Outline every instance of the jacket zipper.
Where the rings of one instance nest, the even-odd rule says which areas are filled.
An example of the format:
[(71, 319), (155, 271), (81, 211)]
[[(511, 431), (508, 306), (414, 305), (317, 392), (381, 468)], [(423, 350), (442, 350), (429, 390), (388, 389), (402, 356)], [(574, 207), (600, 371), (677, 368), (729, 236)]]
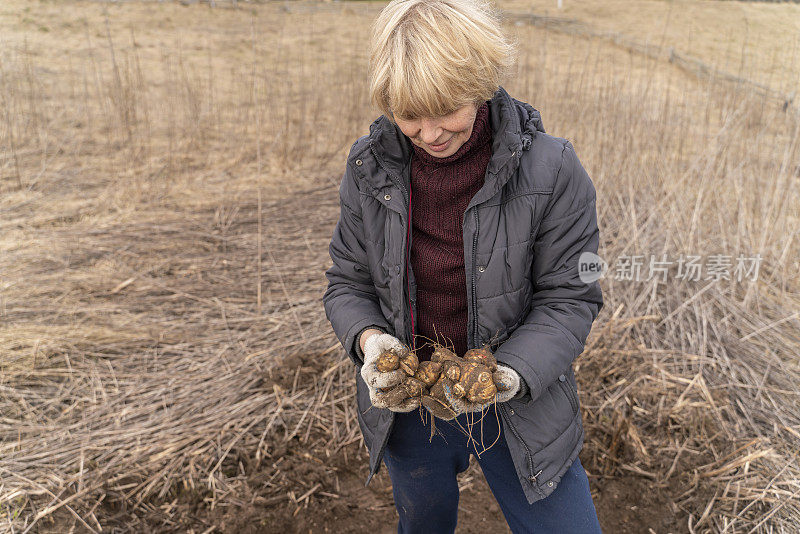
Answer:
[(505, 420), (515, 436), (523, 445), (526, 451), (526, 458), (529, 470), (529, 480), (540, 495), (544, 493), (539, 489), (537, 477), (541, 475), (542, 470), (538, 470), (538, 472), (534, 473), (534, 468), (531, 451), (526, 442), (522, 438), (515, 426), (511, 421), (507, 411), (506, 403), (498, 403), (497, 405), (501, 407), (502, 414), (504, 419)]
[[(473, 238), (472, 261), (472, 274), (471, 278), (472, 294), (472, 315), (473, 347), (477, 347), (479, 342), (478, 333), (476, 283), (476, 276), (477, 262), (476, 257), (478, 233), (479, 233), (479, 220), (477, 208), (473, 206), (475, 222), (475, 230)], [(528, 464), (529, 474), (529, 480), (540, 495), (544, 495), (538, 486), (538, 482), (537, 478), (541, 475), (542, 469), (534, 473), (534, 468), (531, 450), (511, 421), (507, 411), (506, 403), (497, 403), (501, 408), (504, 420), (507, 422), (513, 433), (526, 450), (526, 459)]]
[(475, 230), (473, 238), (472, 259), (472, 274), (471, 278), (472, 292), (472, 324), (473, 322), (472, 329), (473, 336), (472, 342), (473, 348), (478, 347), (479, 340), (478, 339), (477, 305), (476, 288), (476, 274), (475, 274), (477, 266), (476, 256), (479, 225), (478, 212), (477, 207), (473, 207), (475, 222)]
[(413, 349), (415, 345), (414, 338), (414, 318), (411, 294), (411, 290), (409, 270), (410, 262), (410, 248), (412, 229), (411, 208), (412, 210), (411, 197), (412, 193), (409, 189), (409, 195), (407, 223), (406, 245), (405, 264), (406, 285), (408, 292), (408, 302), (410, 318), (410, 345)]

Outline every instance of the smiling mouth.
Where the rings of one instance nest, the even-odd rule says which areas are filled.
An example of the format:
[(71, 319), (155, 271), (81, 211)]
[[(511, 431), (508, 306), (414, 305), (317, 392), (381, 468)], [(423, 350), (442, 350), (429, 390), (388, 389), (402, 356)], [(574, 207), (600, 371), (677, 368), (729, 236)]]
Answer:
[(434, 151), (442, 151), (447, 148), (449, 144), (452, 140), (452, 137), (445, 142), (441, 144), (436, 145), (430, 144), (432, 145), (427, 145)]

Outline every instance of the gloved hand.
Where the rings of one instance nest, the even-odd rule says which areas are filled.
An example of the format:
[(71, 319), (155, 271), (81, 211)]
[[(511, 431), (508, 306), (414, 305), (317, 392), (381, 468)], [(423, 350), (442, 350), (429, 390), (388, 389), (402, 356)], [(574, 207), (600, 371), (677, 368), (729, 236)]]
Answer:
[(464, 398), (458, 398), (452, 393), (450, 385), (444, 387), (445, 396), (456, 416), (468, 412), (477, 412), (482, 411), (489, 407), (496, 402), (506, 402), (515, 396), (520, 389), (521, 379), (520, 375), (512, 368), (498, 362), (497, 369), (493, 374), (493, 378), (498, 391), (493, 400), (485, 403), (470, 402)]
[(361, 375), (368, 387), (372, 404), (377, 408), (387, 408), (396, 412), (408, 412), (420, 406), (419, 398), (411, 397), (398, 404), (390, 406), (386, 400), (386, 395), (379, 388), (390, 388), (401, 383), (406, 376), (405, 372), (400, 368), (391, 371), (383, 372), (376, 367), (376, 363), (380, 355), (387, 350), (394, 350), (398, 352), (403, 352), (409, 350), (395, 337), (386, 333), (372, 335), (364, 342), (364, 363), (361, 368)]
[(496, 402), (506, 402), (516, 396), (519, 391), (521, 386), (524, 382), (520, 375), (512, 368), (498, 362), (498, 368), (493, 374), (493, 378), (498, 391), (496, 398)]

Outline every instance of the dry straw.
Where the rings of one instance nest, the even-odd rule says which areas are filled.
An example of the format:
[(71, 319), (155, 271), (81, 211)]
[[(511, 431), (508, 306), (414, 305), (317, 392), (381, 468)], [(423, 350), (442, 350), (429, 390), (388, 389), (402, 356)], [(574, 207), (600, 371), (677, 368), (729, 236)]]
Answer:
[[(311, 451), (346, 458), (359, 446), (352, 365), (342, 355), (321, 307), (328, 242), (338, 211), (336, 190), (346, 151), (375, 113), (366, 106), (365, 59), (355, 35), (340, 28), (367, 27), (370, 17), (341, 13), (329, 5), (323, 15), (282, 13), (287, 27), (303, 18), (338, 35), (338, 48), (319, 40), (310, 29), (296, 32), (252, 24), (243, 54), (217, 58), (196, 34), (193, 53), (174, 42), (155, 52), (135, 45), (146, 38), (111, 25), (76, 29), (80, 44), (66, 47), (57, 66), (31, 42), (3, 47), (0, 68), (2, 172), (0, 198), (0, 530), (31, 533), (53, 516), (90, 531), (170, 523), (176, 499), (192, 496), (209, 508), (240, 505), (249, 472), (262, 472), (261, 504), (292, 503), (296, 510), (338, 495), (331, 479), (300, 485), (286, 466)], [(569, 137), (597, 187), (602, 256), (611, 262), (630, 255), (761, 254), (757, 280), (676, 281), (674, 268), (666, 282), (602, 279), (606, 305), (577, 364), (587, 437), (584, 459), (593, 481), (635, 476), (669, 499), (688, 532), (791, 532), (800, 521), (800, 408), (800, 289), (798, 282), (800, 119), (790, 106), (715, 76), (697, 78), (674, 66), (567, 34), (518, 25), (522, 47), (518, 74), (506, 89), (540, 109), (548, 132)]]

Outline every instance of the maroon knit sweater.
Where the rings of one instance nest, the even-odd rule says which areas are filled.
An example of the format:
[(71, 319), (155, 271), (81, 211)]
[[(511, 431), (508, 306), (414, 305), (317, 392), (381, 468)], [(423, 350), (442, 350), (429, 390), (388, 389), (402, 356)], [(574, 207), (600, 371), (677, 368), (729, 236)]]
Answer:
[(423, 345), (434, 340), (453, 345), (457, 354), (463, 355), (467, 348), (467, 299), (462, 226), (464, 213), (471, 199), (483, 185), (486, 169), (492, 153), (492, 138), (488, 102), (484, 102), (478, 109), (470, 138), (451, 156), (440, 158), (431, 155), (415, 145), (411, 161), (412, 217), (412, 234), (410, 259), (417, 286), (417, 306), (414, 322), (415, 344), (421, 361), (430, 359), (432, 347)]

